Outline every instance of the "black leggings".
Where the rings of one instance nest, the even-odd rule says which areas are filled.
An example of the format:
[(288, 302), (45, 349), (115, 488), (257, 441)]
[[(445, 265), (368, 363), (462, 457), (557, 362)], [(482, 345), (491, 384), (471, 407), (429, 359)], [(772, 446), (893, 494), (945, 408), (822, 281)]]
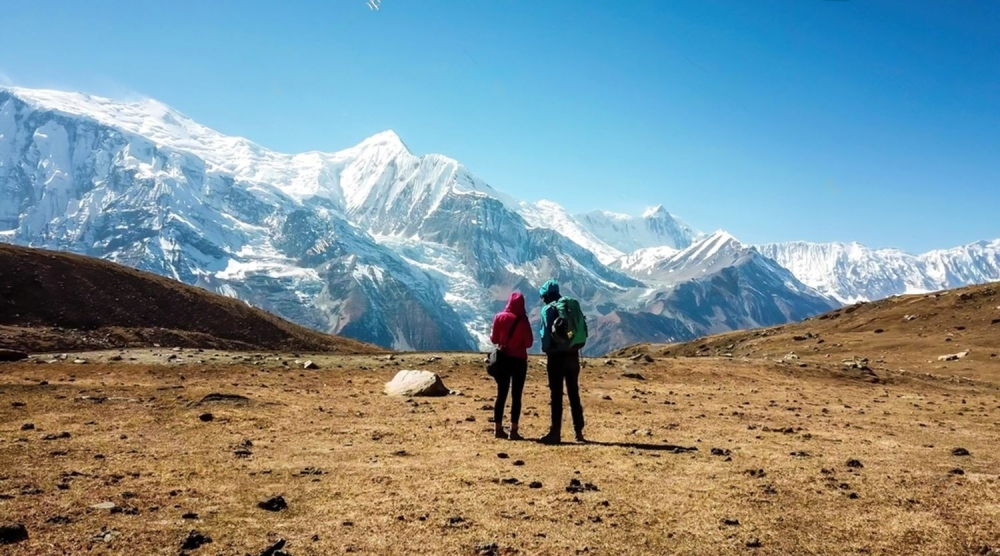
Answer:
[(528, 361), (524, 359), (505, 357), (503, 368), (495, 378), (497, 385), (497, 398), (494, 407), (494, 421), (499, 426), (503, 421), (503, 416), (507, 398), (508, 390), (512, 391), (511, 410), (511, 422), (516, 425), (519, 421), (523, 389), (525, 384), (528, 365)]

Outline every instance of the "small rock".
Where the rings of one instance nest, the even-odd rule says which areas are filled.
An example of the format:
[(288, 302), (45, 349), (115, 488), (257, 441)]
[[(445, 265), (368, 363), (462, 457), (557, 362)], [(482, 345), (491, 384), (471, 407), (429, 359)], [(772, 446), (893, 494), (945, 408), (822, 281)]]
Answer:
[(113, 510), (118, 506), (113, 502), (107, 502), (100, 503), (89, 506), (90, 509), (103, 510)]
[(856, 459), (849, 459), (846, 463), (847, 467), (852, 468), (864, 468), (863, 463)]
[(187, 512), (189, 513), (184, 513), (181, 517), (186, 520), (195, 520), (199, 519), (199, 515), (197, 513), (191, 512)]
[(68, 517), (60, 515), (57, 515), (46, 519), (46, 523), (59, 525), (63, 525), (71, 523), (71, 519)]
[(739, 526), (741, 522), (737, 519), (727, 519), (722, 519), (722, 523), (727, 526)]
[(529, 483), (529, 488), (534, 489), (541, 489), (543, 486), (541, 482), (536, 481)]
[(86, 364), (89, 362), (85, 359), (79, 358), (75, 359), (73, 361), (74, 364)]
[(35, 425), (31, 423), (26, 423), (21, 426), (20, 430), (23, 431), (35, 430)]
[(0, 545), (7, 544), (13, 544), (25, 541), (29, 538), (28, 532), (26, 528), (23, 524), (5, 524), (0, 526)]
[(937, 357), (939, 361), (953, 361), (961, 359), (966, 357), (970, 354), (969, 350), (965, 351), (941, 356)]
[(752, 539), (746, 542), (746, 547), (749, 548), (759, 548), (762, 546), (761, 541), (757, 538), (752, 538)]
[(647, 380), (642, 374), (635, 371), (625, 371), (622, 375), (622, 377), (627, 378), (643, 381)]
[(303, 362), (303, 368), (309, 370), (316, 370), (320, 368), (317, 364), (310, 360)]
[(200, 415), (199, 414), (199, 419), (203, 422), (210, 422), (214, 420), (214, 415), (211, 413), (204, 413)]
[(500, 459), (508, 459), (509, 457), (509, 455), (507, 453), (501, 452), (497, 454), (497, 457)]
[(950, 469), (949, 473), (955, 475), (963, 475), (966, 473), (960, 468), (955, 468), (951, 470)]
[(195, 550), (206, 544), (213, 542), (211, 538), (204, 535), (195, 530), (191, 530), (181, 546), (181, 550)]
[(65, 431), (58, 434), (48, 434), (42, 437), (42, 441), (51, 441), (61, 439), (67, 439), (71, 437), (70, 433)]
[(499, 546), (495, 543), (483, 543), (475, 546), (475, 553), (479, 556), (498, 556), (499, 552)]
[(277, 512), (287, 508), (287, 504), (282, 496), (276, 496), (258, 503), (258, 507), (266, 511)]
[(280, 551), (283, 549), (287, 542), (285, 539), (279, 539), (278, 541), (266, 548), (257, 555), (260, 556), (279, 556), (279, 554), (284, 554)]
[(970, 452), (967, 449), (959, 447), (960, 448), (954, 448), (952, 451), (952, 455), (955, 456), (970, 456)]
[(526, 463), (522, 460), (515, 460), (513, 463), (514, 466), (524, 466), (525, 464)]

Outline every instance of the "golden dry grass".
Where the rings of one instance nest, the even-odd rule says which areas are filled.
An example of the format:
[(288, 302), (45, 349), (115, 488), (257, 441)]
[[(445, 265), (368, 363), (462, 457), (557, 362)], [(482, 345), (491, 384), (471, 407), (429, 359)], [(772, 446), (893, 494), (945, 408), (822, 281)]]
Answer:
[[(0, 366), (0, 523), (25, 523), (31, 539), (0, 549), (10, 555), (91, 554), (177, 554), (188, 531), (195, 529), (215, 540), (191, 555), (254, 555), (281, 536), (293, 555), (360, 554), (472, 554), (495, 543), (499, 554), (980, 554), (1000, 546), (1000, 402), (994, 381), (959, 382), (882, 371), (880, 384), (820, 361), (803, 368), (761, 360), (701, 358), (660, 359), (651, 364), (591, 359), (581, 381), (591, 444), (554, 446), (494, 440), (490, 422), (493, 386), (474, 355), (449, 355), (429, 364), (427, 354), (316, 357), (323, 369), (307, 372), (273, 359), (184, 351), (171, 363), (166, 352), (134, 352), (122, 362), (106, 362), (111, 353), (87, 355), (89, 365), (20, 363)], [(412, 401), (384, 396), (380, 389), (400, 367), (434, 370), (463, 395)], [(524, 433), (537, 437), (547, 429), (547, 392), (541, 360), (533, 361), (525, 396)], [(245, 395), (250, 404), (192, 405), (212, 391)], [(256, 502), (278, 493), (288, 501), (288, 510), (273, 514), (257, 508)], [(87, 508), (105, 500), (139, 512), (135, 515)], [(599, 491), (566, 492), (573, 478), (596, 485)], [(623, 364), (641, 372), (648, 380), (621, 378)], [(697, 452), (677, 453), (661, 449), (666, 444), (697, 447)], [(244, 440), (253, 442), (249, 459), (233, 455)], [(114, 532), (108, 543), (91, 539), (103, 529)], [(43, 436), (65, 431), (70, 438), (46, 441)], [(70, 518), (69, 524), (47, 523), (55, 515)], [(951, 455), (956, 447), (968, 448), (972, 456)], [(859, 459), (863, 468), (848, 468), (848, 459)], [(731, 451), (729, 456), (711, 455), (712, 448)], [(996, 377), (996, 365), (981, 372)], [(198, 420), (207, 411), (215, 421)], [(499, 484), (510, 477), (521, 484)]]

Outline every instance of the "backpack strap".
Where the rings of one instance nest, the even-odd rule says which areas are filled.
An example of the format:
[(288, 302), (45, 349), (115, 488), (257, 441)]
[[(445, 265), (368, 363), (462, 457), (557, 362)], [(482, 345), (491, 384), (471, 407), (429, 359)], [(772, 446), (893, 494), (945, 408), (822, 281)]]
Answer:
[[(512, 336), (517, 327), (521, 319), (521, 315), (516, 315), (515, 321), (513, 323), (510, 327), (508, 331), (507, 344), (511, 341)], [(502, 347), (506, 347), (506, 344), (501, 346)]]

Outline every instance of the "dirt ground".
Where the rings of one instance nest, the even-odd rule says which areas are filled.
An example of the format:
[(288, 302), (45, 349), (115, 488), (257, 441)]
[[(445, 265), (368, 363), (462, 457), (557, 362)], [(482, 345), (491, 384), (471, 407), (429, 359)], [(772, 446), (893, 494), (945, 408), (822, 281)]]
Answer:
[[(773, 357), (712, 357), (588, 360), (581, 379), (590, 443), (553, 446), (493, 439), (491, 419), (494, 387), (475, 354), (413, 354), (315, 357), (160, 349), (77, 354), (0, 365), (0, 524), (25, 524), (30, 539), (0, 548), (4, 555), (107, 554), (177, 554), (192, 530), (213, 541), (185, 552), (193, 556), (258, 554), (280, 538), (293, 556), (341, 554), (714, 554), (1000, 554), (1000, 364), (988, 358), (966, 362), (954, 374), (942, 363), (921, 371), (880, 368), (876, 377), (804, 349), (801, 360), (775, 362)], [(400, 369), (425, 369), (438, 372), (457, 395), (409, 400), (384, 396), (382, 386)], [(548, 406), (542, 359), (533, 359), (524, 399), (523, 434), (536, 438), (547, 431)], [(280, 494), (288, 508), (271, 513), (257, 503)], [(211, 393), (245, 395), (247, 401), (198, 402)], [(318, 363), (318, 371), (300, 368), (306, 358)], [(641, 373), (643, 379), (622, 377), (625, 370)], [(90, 508), (109, 501), (115, 510)]]

